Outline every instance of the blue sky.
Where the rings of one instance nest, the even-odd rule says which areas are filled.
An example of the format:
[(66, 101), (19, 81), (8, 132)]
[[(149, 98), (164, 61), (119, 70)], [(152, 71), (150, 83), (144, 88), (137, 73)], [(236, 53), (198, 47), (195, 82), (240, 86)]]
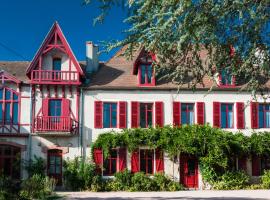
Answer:
[[(113, 9), (107, 17), (104, 23), (93, 26), (93, 19), (100, 13), (95, 4), (86, 6), (82, 6), (82, 0), (1, 0), (0, 7), (0, 60), (32, 60), (33, 57), (54, 21), (58, 21), (66, 37), (78, 60), (85, 60), (85, 41), (92, 41), (95, 43), (99, 43), (103, 41), (109, 41), (113, 39), (121, 39), (125, 36), (121, 33), (128, 26), (122, 23), (126, 15), (122, 8), (116, 7)], [(102, 54), (99, 59), (104, 61), (110, 58), (114, 52), (110, 52), (109, 54)], [(16, 51), (16, 53), (8, 51), (7, 49), (2, 47), (1, 44), (5, 45), (12, 51)], [(15, 54), (17, 53), (23, 56), (23, 58)]]

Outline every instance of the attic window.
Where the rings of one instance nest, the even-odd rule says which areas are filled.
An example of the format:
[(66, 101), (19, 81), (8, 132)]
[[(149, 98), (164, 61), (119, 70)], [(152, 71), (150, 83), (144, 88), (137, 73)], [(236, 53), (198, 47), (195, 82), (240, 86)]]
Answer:
[(139, 67), (139, 81), (140, 85), (154, 85), (154, 80), (153, 69), (151, 64), (141, 64)]
[(229, 70), (225, 69), (223, 69), (220, 74), (219, 79), (220, 86), (235, 86), (235, 76), (233, 75), (232, 74)]

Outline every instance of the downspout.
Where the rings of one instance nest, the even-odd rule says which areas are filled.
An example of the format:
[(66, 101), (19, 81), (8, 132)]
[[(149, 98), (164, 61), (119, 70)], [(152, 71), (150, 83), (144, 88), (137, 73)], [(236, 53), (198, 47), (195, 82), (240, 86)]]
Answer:
[(83, 152), (83, 126), (84, 122), (83, 118), (84, 119), (83, 115), (84, 111), (83, 113), (84, 103), (83, 90), (84, 89), (80, 88), (80, 100), (79, 113), (79, 117), (80, 133), (80, 142), (81, 152), (81, 156), (83, 159), (84, 161), (85, 157), (85, 156)]
[(33, 95), (32, 89), (33, 91), (32, 86), (31, 84), (30, 87), (30, 131), (28, 139), (28, 157), (29, 155), (28, 160), (30, 166), (32, 163), (31, 164), (32, 160), (31, 162), (32, 158), (32, 134), (33, 126), (32, 128), (33, 115), (32, 110), (33, 112), (33, 98), (35, 98), (31, 95)]

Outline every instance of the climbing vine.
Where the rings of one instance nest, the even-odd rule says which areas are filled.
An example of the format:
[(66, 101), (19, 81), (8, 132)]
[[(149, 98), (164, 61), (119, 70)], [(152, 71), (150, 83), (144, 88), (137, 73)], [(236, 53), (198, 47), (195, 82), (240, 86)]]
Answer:
[(152, 148), (159, 148), (168, 153), (170, 157), (178, 156), (182, 153), (195, 155), (199, 158), (203, 177), (207, 181), (214, 181), (210, 179), (216, 179), (226, 171), (230, 170), (232, 161), (237, 157), (252, 155), (270, 155), (270, 134), (266, 132), (258, 133), (254, 133), (250, 136), (247, 136), (240, 132), (235, 133), (212, 127), (208, 125), (203, 126), (199, 125), (188, 125), (179, 127), (166, 126), (162, 128), (134, 129), (126, 129), (120, 132), (111, 131), (100, 135), (92, 146), (92, 148), (102, 148), (105, 157), (108, 156), (109, 150), (116, 147), (127, 147), (130, 152), (141, 146), (148, 146)]

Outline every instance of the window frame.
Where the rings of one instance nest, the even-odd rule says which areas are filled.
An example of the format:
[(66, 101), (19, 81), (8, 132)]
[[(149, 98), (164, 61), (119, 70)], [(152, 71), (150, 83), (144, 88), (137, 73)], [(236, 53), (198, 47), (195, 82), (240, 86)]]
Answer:
[[(270, 104), (268, 103), (259, 103), (258, 106), (258, 123), (259, 121), (258, 126), (258, 128), (270, 128), (270, 124), (269, 122), (269, 127), (266, 127), (266, 113), (269, 112), (270, 114)], [(260, 127), (260, 119), (261, 121), (260, 114), (260, 106), (263, 106), (263, 127)], [(269, 110), (267, 112), (265, 108), (267, 105), (268, 105), (269, 106)]]
[[(63, 116), (63, 102), (62, 98), (48, 98), (48, 102), (49, 100), (48, 105), (48, 116), (53, 117), (59, 117)], [(61, 108), (60, 112), (61, 111), (59, 116), (54, 116), (50, 115), (50, 107), (51, 109), (50, 104), (51, 101), (60, 101), (61, 103), (60, 110)]]
[[(195, 124), (195, 116), (196, 118), (195, 113), (195, 103), (191, 102), (181, 102), (180, 107), (180, 114), (181, 118), (180, 121), (181, 119), (180, 124), (183, 125), (192, 125)], [(186, 111), (186, 114), (190, 113), (188, 107), (188, 105), (193, 105), (193, 122), (192, 124), (188, 123), (184, 123), (184, 124), (182, 122), (182, 115), (183, 117), (182, 112), (182, 106), (185, 105), (187, 106), (185, 113)], [(189, 115), (187, 115), (188, 117), (189, 119)]]
[(231, 82), (233, 82), (231, 84), (225, 83), (227, 84), (223, 84), (222, 81), (223, 76), (222, 75), (222, 71), (220, 71), (218, 78), (218, 86), (224, 88), (232, 88), (236, 87), (235, 75), (231, 75), (231, 80), (232, 78)]
[[(138, 86), (155, 86), (155, 73), (154, 68), (152, 64), (152, 62), (139, 62), (138, 67), (138, 82), (139, 80)], [(146, 66), (148, 69), (149, 65), (152, 69), (152, 70), (151, 82), (149, 84), (147, 76), (148, 74), (148, 70), (145, 70), (145, 83), (142, 83), (142, 66)]]
[[(118, 120), (119, 116), (118, 118), (119, 110), (118, 112), (119, 106), (119, 102), (109, 101), (102, 101), (102, 128), (114, 128), (118, 128), (118, 122), (119, 118)], [(116, 104), (116, 122), (115, 127), (112, 126), (112, 106), (110, 105), (110, 127), (104, 127), (104, 104), (112, 104)]]
[[(150, 102), (138, 102), (139, 104), (139, 110), (138, 115), (139, 123), (138, 123), (140, 128), (144, 128), (153, 127), (154, 125), (154, 103)], [(151, 122), (152, 120), (151, 124), (152, 123), (150, 127), (149, 125), (145, 127), (142, 127), (141, 125), (141, 104), (144, 104), (144, 106), (150, 105), (150, 103), (152, 107), (151, 110), (145, 107), (144, 109), (145, 115), (145, 123), (146, 121), (145, 125), (147, 125), (148, 120), (148, 112), (152, 111), (151, 112), (152, 114), (152, 118)]]
[[(105, 169), (104, 165), (106, 159), (107, 160), (109, 161), (109, 165), (110, 169), (108, 174), (103, 173), (106, 171), (104, 170), (102, 170), (102, 175), (105, 176), (114, 176), (115, 173), (119, 172), (119, 148), (113, 148), (109, 151), (116, 151), (116, 158), (111, 158), (111, 155), (107, 155), (109, 156), (106, 158), (103, 156), (102, 163), (103, 169)], [(114, 174), (112, 171), (112, 162), (113, 160), (117, 161), (115, 162), (116, 164), (115, 168), (116, 170)]]
[[(235, 108), (235, 103), (227, 102), (221, 102), (220, 105), (220, 128), (225, 129), (234, 129), (234, 123), (235, 125), (234, 120), (235, 109), (234, 106)], [(226, 127), (222, 127), (222, 105), (226, 105)], [(228, 115), (229, 117), (228, 113), (229, 115), (228, 106), (231, 105), (232, 105), (232, 126), (230, 127), (228, 127)]]
[[(156, 162), (155, 153), (155, 149), (141, 148), (139, 150), (139, 168), (140, 170), (138, 171), (143, 172), (146, 174), (151, 175), (155, 174), (155, 160)], [(146, 159), (148, 158), (148, 154), (146, 153), (145, 152), (146, 158), (145, 156), (146, 163), (145, 161), (146, 166), (145, 167), (146, 171), (145, 172), (141, 170), (141, 151), (152, 151), (152, 161), (151, 159), (152, 165), (152, 173), (148, 173), (148, 164), (150, 159)]]

